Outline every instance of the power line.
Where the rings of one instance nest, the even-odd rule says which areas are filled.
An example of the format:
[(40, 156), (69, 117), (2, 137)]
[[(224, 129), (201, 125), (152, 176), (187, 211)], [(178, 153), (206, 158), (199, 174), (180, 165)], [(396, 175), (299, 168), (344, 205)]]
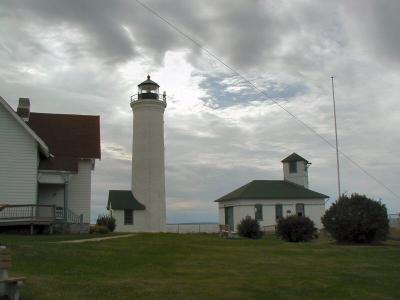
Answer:
[[(200, 43), (183, 31), (178, 27), (166, 19), (162, 16), (156, 11), (139, 0), (135, 0), (138, 4), (158, 18), (168, 25), (177, 32), (189, 40), (193, 43), (203, 51), (213, 58), (219, 62), (237, 76), (239, 77), (246, 83), (275, 104), (287, 113), (293, 118), (306, 128), (316, 135), (327, 144), (332, 148), (336, 149), (335, 145), (334, 145), (326, 138), (319, 133), (313, 128), (299, 118), (293, 113), (287, 109), (277, 101), (274, 99), (269, 97), (264, 91), (260, 89), (252, 82), (243, 75), (230, 66)], [(387, 190), (399, 200), (400, 200), (400, 196), (380, 180), (378, 179), (363, 168), (363, 167), (340, 150), (337, 151), (342, 155), (349, 161), (358, 168), (365, 174)]]

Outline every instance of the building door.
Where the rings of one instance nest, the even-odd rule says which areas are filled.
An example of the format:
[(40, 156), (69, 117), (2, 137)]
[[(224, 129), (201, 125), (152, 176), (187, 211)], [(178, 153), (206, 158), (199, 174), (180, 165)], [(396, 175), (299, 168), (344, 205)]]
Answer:
[(233, 207), (225, 207), (225, 225), (229, 225), (229, 229), (232, 231), (234, 230), (234, 226), (233, 211)]

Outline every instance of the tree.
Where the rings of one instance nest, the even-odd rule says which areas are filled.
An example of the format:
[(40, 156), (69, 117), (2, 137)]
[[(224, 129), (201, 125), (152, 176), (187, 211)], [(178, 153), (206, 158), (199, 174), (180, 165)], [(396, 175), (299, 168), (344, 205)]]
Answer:
[(327, 231), (339, 242), (370, 243), (376, 241), (381, 241), (386, 239), (389, 231), (389, 222), (387, 212), (385, 205), (377, 201), (368, 198), (364, 195), (360, 195), (355, 193), (349, 197), (346, 195), (342, 195), (326, 212), (321, 221)]

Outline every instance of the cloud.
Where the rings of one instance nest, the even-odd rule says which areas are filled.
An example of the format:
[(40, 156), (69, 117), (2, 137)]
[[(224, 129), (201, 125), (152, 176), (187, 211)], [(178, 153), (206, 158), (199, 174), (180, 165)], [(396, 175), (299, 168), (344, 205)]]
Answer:
[[(132, 116), (129, 97), (137, 92), (137, 86), (148, 73), (167, 91), (168, 105), (165, 114), (166, 169), (168, 222), (216, 221), (217, 210), (213, 200), (253, 179), (282, 179), (281, 159), (294, 151), (311, 160), (310, 184), (313, 189), (336, 198), (335, 150), (274, 103), (279, 103), (332, 143), (334, 139), (330, 76), (335, 75), (339, 139), (341, 149), (377, 177), (396, 190), (400, 159), (396, 156), (400, 149), (398, 134), (400, 108), (398, 103), (400, 72), (399, 68), (398, 1), (284, 1), (253, 1), (250, 5), (241, 1), (143, 1), (148, 5), (246, 77), (268, 96), (261, 96), (242, 79), (157, 18), (134, 1), (122, 0), (115, 1), (5, 0), (0, 3), (0, 94), (15, 107), (18, 97), (31, 97), (33, 111), (92, 114), (101, 115), (102, 158), (93, 174), (92, 217), (104, 211), (109, 189), (129, 189), (131, 172), (130, 155), (132, 140)], [(365, 193), (371, 197), (382, 198), (392, 212), (400, 209), (398, 200), (341, 156), (343, 191)]]
[(400, 56), (400, 39), (397, 28), (400, 26), (400, 21), (396, 13), (400, 8), (400, 3), (395, 0), (386, 0), (378, 2), (374, 1), (356, 1), (346, 2), (343, 9), (348, 21), (348, 26), (350, 33), (358, 37), (354, 42), (360, 52), (359, 55), (372, 57), (390, 67), (394, 63), (396, 68), (399, 68)]

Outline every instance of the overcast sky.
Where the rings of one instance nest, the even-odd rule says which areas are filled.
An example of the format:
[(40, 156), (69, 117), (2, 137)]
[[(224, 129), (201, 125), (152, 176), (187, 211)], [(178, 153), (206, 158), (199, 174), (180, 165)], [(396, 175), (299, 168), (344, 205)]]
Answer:
[[(137, 93), (137, 86), (149, 74), (169, 95), (165, 118), (167, 222), (217, 221), (217, 207), (213, 200), (254, 179), (283, 179), (281, 160), (294, 151), (312, 162), (309, 172), (310, 188), (331, 196), (327, 206), (337, 198), (336, 164), (335, 151), (316, 135), (304, 127), (273, 102), (272, 98), (309, 125), (330, 142), (334, 143), (333, 113), (330, 76), (335, 76), (339, 140), (341, 150), (399, 195), (400, 159), (400, 32), (400, 0), (288, 1), (187, 1), (141, 0), (251, 81), (268, 96), (262, 96), (220, 63), (134, 1), (84, 0), (1, 0), (0, 6), (0, 93), (15, 109), (18, 97), (30, 97), (32, 111), (101, 115), (102, 160), (98, 161), (92, 179), (92, 220), (105, 209), (109, 189), (130, 189), (131, 170), (132, 114), (128, 96)], [(341, 156), (342, 190), (348, 194), (358, 192), (383, 201), (392, 213), (400, 211), (400, 200)]]

